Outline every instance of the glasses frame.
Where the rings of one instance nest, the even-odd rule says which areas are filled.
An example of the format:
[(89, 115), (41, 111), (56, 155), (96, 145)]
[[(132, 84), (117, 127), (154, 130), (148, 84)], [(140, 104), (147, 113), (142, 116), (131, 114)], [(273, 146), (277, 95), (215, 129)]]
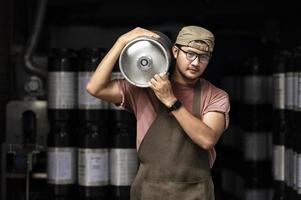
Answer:
[[(176, 45), (177, 48), (184, 53), (185, 53), (186, 59), (192, 62), (197, 58), (198, 58), (198, 61), (202, 63), (208, 63), (211, 57), (211, 53), (209, 52), (210, 53), (205, 53), (199, 54), (192, 51), (186, 51), (181, 48), (182, 47), (184, 46)], [(195, 54), (195, 58), (191, 59), (188, 55), (190, 53)], [(208, 56), (208, 60), (207, 57), (205, 60), (204, 55)], [(190, 46), (186, 46), (184, 47), (188, 47)], [(203, 55), (203, 60), (202, 58)]]

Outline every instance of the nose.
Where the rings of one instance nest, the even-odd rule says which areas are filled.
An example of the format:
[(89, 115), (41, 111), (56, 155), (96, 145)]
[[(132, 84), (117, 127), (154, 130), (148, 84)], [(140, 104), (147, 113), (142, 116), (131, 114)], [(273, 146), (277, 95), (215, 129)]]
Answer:
[(193, 65), (198, 65), (200, 63), (199, 58), (199, 56), (196, 56), (196, 57), (192, 62)]

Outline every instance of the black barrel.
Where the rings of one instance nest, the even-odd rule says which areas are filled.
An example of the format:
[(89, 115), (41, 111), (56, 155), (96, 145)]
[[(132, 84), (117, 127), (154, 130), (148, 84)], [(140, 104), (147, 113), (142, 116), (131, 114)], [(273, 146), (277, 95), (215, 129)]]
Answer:
[(301, 61), (301, 46), (297, 46), (295, 50), (294, 63), (294, 68), (293, 72), (294, 76), (294, 93), (293, 91), (294, 97), (294, 102), (292, 126), (293, 130), (292, 142), (293, 160), (293, 166), (292, 168), (293, 172), (292, 174), (293, 184), (292, 199), (301, 199), (301, 166), (300, 159), (301, 161), (300, 152), (300, 139), (299, 141), (300, 135), (300, 123), (299, 123), (301, 115), (301, 88), (300, 84), (301, 78), (301, 65), (300, 67)]
[[(222, 152), (224, 156), (217, 157), (216, 163), (214, 164), (214, 168), (217, 168), (216, 164), (220, 164), (221, 168), (221, 196), (225, 199), (237, 200), (242, 198), (244, 194), (243, 173), (242, 175), (243, 169), (243, 156), (241, 146), (242, 137), (241, 124), (242, 117), (240, 117), (241, 112), (239, 112), (240, 106), (238, 105), (242, 104), (240, 94), (241, 90), (239, 86), (241, 86), (241, 73), (239, 72), (239, 68), (240, 64), (236, 61), (227, 62), (227, 64), (223, 68), (222, 88), (229, 94), (231, 103), (231, 122), (229, 126), (221, 138), (220, 142), (221, 146), (220, 152)], [(219, 186), (215, 183), (215, 187), (218, 192)]]
[(301, 79), (301, 46), (298, 46), (297, 50), (296, 61), (296, 69), (295, 71), (298, 76), (297, 77), (297, 87), (298, 87), (296, 91), (298, 96), (296, 99), (297, 99), (296, 106), (296, 110), (294, 119), (295, 129), (295, 135), (293, 147), (295, 154), (295, 171), (294, 175), (295, 185), (295, 199), (301, 199), (301, 144), (301, 123), (300, 125), (299, 121), (301, 118), (301, 85), (300, 87)]
[(76, 161), (77, 157), (76, 144), (76, 137), (74, 134), (74, 130), (70, 122), (66, 121), (53, 121), (50, 127), (50, 131), (48, 137), (47, 162), (47, 182), (49, 186), (49, 194), (54, 198), (71, 198), (76, 196), (76, 187), (75, 189), (77, 179), (76, 174)]
[(272, 175), (271, 168), (271, 134), (270, 134), (272, 106), (269, 102), (269, 79), (267, 71), (267, 66), (262, 65), (263, 63), (255, 56), (246, 61), (244, 67), (246, 71), (245, 72), (243, 85), (243, 96), (245, 108), (244, 116), (243, 129), (244, 130), (243, 141), (244, 175), (246, 184), (245, 193), (245, 199), (250, 200), (263, 200), (268, 199), (270, 195)]
[(294, 125), (295, 127), (294, 123), (293, 125), (295, 112), (294, 111), (294, 80), (295, 58), (295, 49), (290, 49), (289, 52), (288, 59), (285, 68), (285, 89), (286, 93), (285, 100), (285, 117), (287, 122), (287, 126), (285, 134), (285, 177), (286, 191), (286, 195), (287, 199), (292, 199), (294, 195), (292, 194), (294, 193), (293, 188), (293, 175), (294, 169), (293, 171), (294, 164), (293, 166), (294, 159), (293, 150), (294, 136), (293, 138), (294, 132)]
[(276, 53), (274, 58), (274, 62), (275, 66), (273, 73), (273, 84), (274, 88), (273, 97), (273, 119), (274, 123), (273, 128), (274, 128), (273, 133), (273, 177), (274, 187), (273, 185), (274, 191), (273, 200), (286, 200), (285, 191), (285, 134), (287, 126), (285, 115), (285, 66), (287, 61), (288, 55), (288, 51), (284, 50)]
[(89, 121), (108, 120), (108, 110), (109, 106), (108, 102), (106, 102), (90, 95), (86, 90), (86, 86), (92, 74), (97, 67), (101, 60), (104, 56), (106, 50), (99, 48), (82, 48), (78, 53), (78, 103), (79, 121)]
[(130, 122), (128, 121), (115, 121), (114, 127), (112, 127), (111, 132), (110, 162), (110, 186), (111, 190), (110, 195), (113, 200), (128, 200), (130, 193), (130, 187), (133, 180), (136, 175), (137, 171), (138, 163), (136, 147), (136, 133), (135, 135), (136, 130), (135, 121)]
[[(128, 200), (130, 193), (130, 186), (136, 174), (138, 162), (136, 146), (136, 119), (133, 113), (123, 110), (115, 105), (111, 103), (110, 106), (110, 172), (110, 196), (112, 200)], [(121, 79), (124, 77), (120, 71), (118, 65), (114, 67), (111, 77), (112, 80), (117, 79)]]
[(79, 193), (81, 198), (89, 198), (108, 199), (109, 177), (109, 145), (108, 130), (106, 124), (98, 121), (88, 121), (81, 125), (83, 126), (80, 129), (78, 148), (78, 183)]
[(56, 48), (51, 50), (48, 60), (48, 117), (50, 121), (61, 120), (69, 120), (74, 121), (76, 120), (77, 102), (77, 56), (75, 51), (71, 49), (65, 48)]

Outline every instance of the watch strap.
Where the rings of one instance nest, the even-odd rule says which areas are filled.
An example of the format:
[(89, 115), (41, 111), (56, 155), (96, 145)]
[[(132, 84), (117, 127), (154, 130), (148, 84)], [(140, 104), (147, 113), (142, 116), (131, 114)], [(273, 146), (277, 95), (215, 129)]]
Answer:
[(171, 107), (167, 108), (167, 112), (169, 113), (178, 109), (182, 106), (182, 105), (181, 101), (177, 99), (172, 105)]

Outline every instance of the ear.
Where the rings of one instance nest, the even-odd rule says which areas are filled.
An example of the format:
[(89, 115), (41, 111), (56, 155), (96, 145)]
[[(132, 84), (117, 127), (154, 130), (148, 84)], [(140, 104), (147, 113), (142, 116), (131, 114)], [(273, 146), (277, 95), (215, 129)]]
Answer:
[(172, 48), (172, 53), (175, 59), (177, 58), (179, 49), (174, 45)]

